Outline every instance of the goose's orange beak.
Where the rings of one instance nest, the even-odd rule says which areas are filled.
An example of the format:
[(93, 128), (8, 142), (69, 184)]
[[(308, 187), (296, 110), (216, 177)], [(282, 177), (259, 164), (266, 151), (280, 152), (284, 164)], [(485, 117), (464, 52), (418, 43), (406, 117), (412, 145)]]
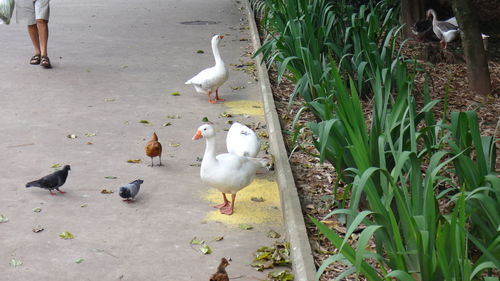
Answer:
[(224, 35), (219, 35), (219, 38), (222, 39), (224, 38)]
[(197, 140), (203, 137), (201, 131), (199, 130), (198, 129), (196, 133), (192, 138), (192, 140)]

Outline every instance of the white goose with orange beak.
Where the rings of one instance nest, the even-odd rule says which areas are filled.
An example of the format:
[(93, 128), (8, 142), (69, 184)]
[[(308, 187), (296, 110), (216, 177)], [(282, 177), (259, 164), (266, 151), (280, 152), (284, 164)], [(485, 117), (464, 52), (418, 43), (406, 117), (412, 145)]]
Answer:
[[(205, 69), (192, 78), (185, 82), (185, 84), (190, 84), (194, 85), (195, 89), (198, 93), (207, 94), (209, 102), (213, 104), (219, 101), (224, 101), (224, 99), (218, 97), (218, 90), (220, 86), (226, 82), (228, 78), (228, 72), (220, 55), (218, 47), (219, 42), (225, 37), (222, 35), (214, 35), (211, 41), (212, 49), (215, 61), (215, 66)], [(211, 94), (215, 91), (215, 100), (211, 100)]]
[[(215, 154), (215, 130), (211, 125), (206, 124), (199, 127), (192, 139), (195, 140), (202, 138), (206, 138), (206, 148), (201, 165), (200, 174), (201, 180), (208, 185), (217, 189), (222, 192), (223, 198), (223, 203), (213, 207), (220, 209), (220, 212), (227, 215), (233, 214), (236, 193), (250, 184), (253, 180), (258, 169), (266, 167), (267, 161), (263, 159), (254, 158), (242, 156), (232, 153)], [(231, 202), (227, 199), (226, 194), (231, 194)]]

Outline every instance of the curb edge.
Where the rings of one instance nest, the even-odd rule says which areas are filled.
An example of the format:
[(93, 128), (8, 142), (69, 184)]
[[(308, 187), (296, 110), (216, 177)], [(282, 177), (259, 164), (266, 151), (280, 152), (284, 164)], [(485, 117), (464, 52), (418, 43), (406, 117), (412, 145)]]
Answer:
[[(266, 66), (262, 59), (262, 53), (255, 58), (258, 72), (258, 81), (262, 95), (262, 100), (264, 108), (264, 113), (268, 129), (270, 145), (274, 156), (276, 175), (280, 193), (282, 212), (283, 217), (287, 234), (291, 247), (292, 268), (295, 276), (295, 280), (304, 281), (311, 281), (315, 279), (316, 270), (303, 215), (291, 168), (288, 159), (288, 155), (284, 144), (282, 132), (271, 89)], [(253, 11), (248, 0), (245, 0), (245, 6), (251, 34), (254, 50), (257, 50), (261, 45)]]

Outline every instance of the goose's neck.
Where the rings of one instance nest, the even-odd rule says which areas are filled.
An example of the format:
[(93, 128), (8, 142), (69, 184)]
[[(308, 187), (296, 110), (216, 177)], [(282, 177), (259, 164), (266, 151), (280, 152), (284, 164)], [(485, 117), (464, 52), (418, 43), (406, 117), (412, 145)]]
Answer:
[(215, 40), (212, 44), (212, 49), (215, 61), (215, 65), (217, 66), (220, 65), (224, 65), (224, 63), (220, 55), (218, 47), (218, 44)]
[(430, 12), (433, 18), (432, 20), (433, 24), (436, 24), (438, 22), (437, 17), (435, 11), (431, 9)]
[(206, 147), (205, 152), (203, 157), (203, 161), (204, 163), (211, 162), (216, 162), (215, 151), (215, 138), (213, 137), (209, 137), (211, 138), (206, 138)]

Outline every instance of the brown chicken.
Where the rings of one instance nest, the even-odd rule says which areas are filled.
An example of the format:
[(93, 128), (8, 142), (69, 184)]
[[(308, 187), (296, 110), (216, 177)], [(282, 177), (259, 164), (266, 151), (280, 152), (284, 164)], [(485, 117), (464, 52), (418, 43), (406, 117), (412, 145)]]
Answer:
[(158, 140), (156, 133), (153, 133), (151, 140), (147, 143), (145, 147), (145, 151), (147, 156), (151, 157), (152, 164), (151, 165), (153, 168), (153, 159), (154, 157), (158, 157), (160, 158), (160, 162), (159, 166), (162, 166), (161, 160), (162, 148), (161, 144)]
[(220, 264), (217, 269), (217, 272), (213, 274), (210, 278), (210, 281), (229, 281), (229, 278), (227, 273), (225, 269), (229, 264), (229, 263), (226, 258), (222, 258)]

